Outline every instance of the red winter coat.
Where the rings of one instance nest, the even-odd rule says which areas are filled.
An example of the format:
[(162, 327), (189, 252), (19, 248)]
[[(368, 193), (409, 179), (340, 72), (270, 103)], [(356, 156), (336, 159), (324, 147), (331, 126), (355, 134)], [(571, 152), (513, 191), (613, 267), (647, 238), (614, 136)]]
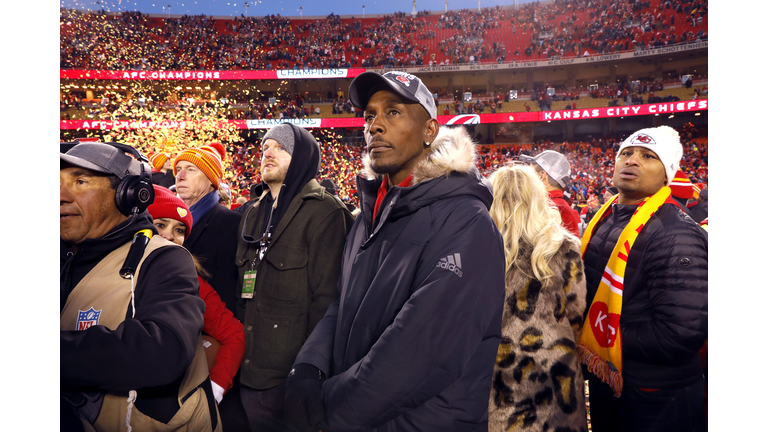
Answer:
[(244, 325), (237, 320), (209, 283), (198, 275), (200, 287), (199, 293), (205, 304), (203, 332), (214, 338), (220, 345), (215, 360), (214, 365), (210, 370), (210, 379), (227, 391), (233, 386), (233, 379), (239, 368), (245, 353)]

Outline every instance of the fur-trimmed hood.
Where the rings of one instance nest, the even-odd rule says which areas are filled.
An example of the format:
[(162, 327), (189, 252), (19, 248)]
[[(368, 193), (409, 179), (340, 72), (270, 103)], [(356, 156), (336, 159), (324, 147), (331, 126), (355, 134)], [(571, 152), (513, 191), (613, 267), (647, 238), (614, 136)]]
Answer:
[[(493, 200), (491, 183), (481, 175), (475, 164), (476, 157), (475, 144), (462, 126), (448, 127), (442, 126), (435, 140), (431, 145), (427, 157), (420, 162), (413, 172), (413, 186), (400, 189), (399, 196), (392, 210), (392, 217), (399, 217), (413, 212), (438, 200), (461, 195), (469, 195), (480, 199), (489, 210)], [(362, 174), (358, 179), (358, 189), (362, 194), (375, 196), (383, 177), (373, 172), (370, 166), (370, 157), (366, 154), (363, 159), (364, 167)]]

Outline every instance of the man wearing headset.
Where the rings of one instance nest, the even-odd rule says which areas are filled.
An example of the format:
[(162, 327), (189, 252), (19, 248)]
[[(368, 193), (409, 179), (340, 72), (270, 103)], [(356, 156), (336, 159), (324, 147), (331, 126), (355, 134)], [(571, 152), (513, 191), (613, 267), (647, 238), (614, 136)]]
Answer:
[[(222, 430), (213, 396), (200, 334), (203, 324), (204, 303), (198, 295), (199, 286), (193, 261), (188, 252), (159, 236), (146, 209), (153, 199), (153, 188), (147, 171), (117, 143), (80, 143), (60, 155), (60, 354), (61, 430), (83, 430), (84, 423), (98, 431), (140, 430), (155, 431), (160, 423), (186, 426), (191, 430), (211, 431)], [(145, 244), (145, 248), (135, 248), (133, 244)], [(129, 264), (133, 273), (123, 271)], [(127, 259), (135, 253), (137, 260)]]

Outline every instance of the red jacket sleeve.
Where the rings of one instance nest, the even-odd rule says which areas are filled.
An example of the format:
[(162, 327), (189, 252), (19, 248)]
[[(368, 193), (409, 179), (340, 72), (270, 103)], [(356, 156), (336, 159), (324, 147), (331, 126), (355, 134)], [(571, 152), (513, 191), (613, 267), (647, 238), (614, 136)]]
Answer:
[(579, 232), (579, 222), (581, 221), (580, 217), (576, 211), (569, 206), (560, 209), (562, 222), (564, 227), (573, 234), (577, 237), (580, 237)]
[(205, 301), (205, 307), (203, 331), (220, 343), (213, 367), (210, 371), (210, 378), (226, 391), (232, 387), (233, 379), (239, 368), (245, 352), (244, 325), (234, 317), (233, 313), (229, 310), (216, 292), (207, 281), (198, 276), (200, 287), (200, 297)]

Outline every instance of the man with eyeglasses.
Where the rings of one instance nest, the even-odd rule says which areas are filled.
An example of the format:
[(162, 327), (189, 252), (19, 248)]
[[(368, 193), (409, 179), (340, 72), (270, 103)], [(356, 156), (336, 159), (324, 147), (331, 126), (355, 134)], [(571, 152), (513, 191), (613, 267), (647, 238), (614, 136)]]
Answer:
[(288, 123), (271, 128), (262, 139), (261, 182), (255, 189), (255, 203), (244, 212), (239, 228), (236, 261), (239, 271), (237, 316), (244, 323), (246, 336), (246, 351), (240, 371), (240, 396), (252, 431), (283, 431), (291, 429), (284, 423), (283, 412), (286, 379), (300, 348), (330, 305), (339, 296), (336, 287), (341, 267), (341, 258), (346, 236), (354, 220), (342, 202), (330, 195), (316, 180), (320, 167), (320, 148), (314, 137), (304, 129)]

